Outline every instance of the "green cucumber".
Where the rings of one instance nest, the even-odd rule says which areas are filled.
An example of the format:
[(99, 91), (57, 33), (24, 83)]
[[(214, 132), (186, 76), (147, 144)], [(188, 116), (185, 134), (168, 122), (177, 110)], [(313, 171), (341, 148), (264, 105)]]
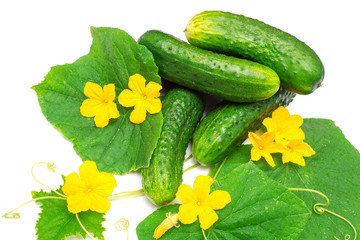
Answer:
[(186, 87), (219, 97), (230, 101), (241, 102), (250, 102), (262, 100), (270, 97), (276, 93), (280, 84), (279, 78), (275, 72), (266, 66), (246, 60), (233, 57), (200, 49), (191, 45), (172, 36), (156, 30), (152, 30), (143, 34), (139, 39), (139, 43), (146, 46), (152, 53), (157, 66), (158, 66), (160, 76), (170, 81)]
[(199, 162), (204, 165), (213, 165), (223, 160), (231, 153), (239, 147), (248, 136), (248, 131), (255, 131), (259, 129), (263, 120), (267, 117), (279, 106), (287, 106), (292, 100), (296, 94), (281, 88), (273, 97), (262, 101), (251, 103), (234, 103), (226, 102), (221, 104), (203, 118), (194, 134), (192, 147), (193, 157)]
[(169, 203), (174, 199), (178, 188), (182, 181), (183, 164), (187, 148), (193, 133), (204, 111), (204, 104), (201, 98), (197, 95), (189, 90), (178, 88), (172, 88), (167, 94), (162, 102), (163, 124), (161, 134), (156, 147), (151, 158), (149, 168), (141, 169), (143, 188), (147, 196), (151, 201), (160, 206)]
[(260, 21), (243, 16), (226, 12), (214, 11), (205, 11), (194, 16), (188, 23), (186, 27), (185, 33), (188, 40), (192, 45), (205, 49), (248, 59), (258, 62), (267, 66), (274, 70), (280, 77), (282, 87), (300, 94), (309, 94), (319, 87), (324, 77), (324, 67), (319, 57), (310, 47), (293, 36), (287, 33), (266, 24)]

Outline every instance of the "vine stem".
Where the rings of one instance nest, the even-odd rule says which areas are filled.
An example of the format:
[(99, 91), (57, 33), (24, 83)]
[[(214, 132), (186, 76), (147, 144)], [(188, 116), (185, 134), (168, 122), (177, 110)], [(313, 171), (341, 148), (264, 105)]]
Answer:
[(226, 159), (224, 160), (223, 161), (217, 170), (213, 178), (215, 180), (221, 169), (224, 165), (226, 161)]
[[(319, 191), (311, 189), (303, 188), (287, 188), (291, 191), (303, 191), (315, 193), (320, 195), (326, 199), (326, 203), (318, 203), (314, 204), (313, 208), (314, 212), (320, 215), (326, 212), (332, 215), (341, 219), (350, 225), (354, 232), (354, 240), (356, 240), (357, 236), (357, 232), (356, 229), (352, 223), (348, 220), (342, 216), (323, 207), (329, 206), (330, 205), (330, 201), (328, 197), (323, 193)], [(345, 240), (349, 240), (350, 239), (350, 235), (347, 234), (345, 237)], [(338, 240), (338, 238), (334, 236), (334, 238)]]
[(199, 166), (198, 164), (195, 164), (189, 167), (184, 170), (183, 169), (183, 173), (184, 173)]
[(92, 237), (92, 236), (83, 225), (80, 220), (78, 215), (76, 212), (75, 216), (76, 214), (76, 218), (79, 224), (84, 231), (92, 240), (96, 240), (96, 239)]
[(66, 195), (62, 194), (45, 184), (39, 181), (35, 176), (33, 172), (35, 166), (39, 165), (40, 164), (46, 164), (49, 170), (53, 172), (55, 172), (55, 167), (53, 163), (42, 162), (38, 162), (34, 164), (31, 169), (31, 174), (34, 180), (40, 184), (44, 186), (57, 194), (62, 197), (66, 198)]
[(129, 234), (129, 226), (130, 224), (128, 220), (124, 218), (122, 218), (116, 222), (115, 225), (115, 229), (119, 231), (122, 231), (126, 230), (127, 232), (127, 240), (128, 240)]
[(191, 159), (193, 156), (191, 153), (184, 161), (185, 162)]
[(118, 199), (134, 196), (141, 196), (145, 194), (143, 189), (138, 189), (140, 190), (128, 191), (122, 192), (111, 195), (107, 198), (110, 200)]
[(41, 197), (33, 199), (24, 203), (12, 210), (7, 213), (5, 213), (2, 217), (14, 219), (16, 219), (20, 218), (20, 214), (18, 213), (13, 213), (13, 212), (26, 205), (30, 203), (38, 200), (47, 199), (59, 199), (66, 200), (66, 198), (53, 196), (43, 196), (45, 197)]
[(207, 240), (207, 238), (205, 234), (205, 232), (202, 228), (202, 233), (205, 240)]

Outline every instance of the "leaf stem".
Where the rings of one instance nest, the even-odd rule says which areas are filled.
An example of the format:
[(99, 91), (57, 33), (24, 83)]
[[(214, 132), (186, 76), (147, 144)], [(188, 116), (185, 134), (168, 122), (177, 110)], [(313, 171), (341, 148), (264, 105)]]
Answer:
[[(354, 240), (356, 240), (357, 236), (357, 232), (356, 229), (352, 223), (348, 220), (342, 216), (323, 207), (329, 206), (330, 205), (330, 201), (328, 197), (324, 194), (323, 193), (316, 190), (304, 188), (287, 188), (291, 191), (303, 191), (315, 193), (320, 195), (326, 199), (326, 203), (318, 203), (314, 204), (313, 208), (314, 212), (320, 215), (326, 212), (332, 215), (341, 219), (350, 225), (354, 232)], [(345, 239), (346, 240), (350, 239), (350, 235), (346, 234)], [(336, 236), (335, 239), (338, 239)]]
[(12, 210), (6, 213), (1, 217), (4, 217), (10, 219), (16, 219), (20, 218), (20, 214), (18, 213), (13, 213), (13, 212), (22, 207), (30, 203), (38, 200), (47, 199), (59, 199), (66, 200), (66, 198), (53, 196), (43, 196), (45, 197), (41, 197), (33, 199), (24, 203)]

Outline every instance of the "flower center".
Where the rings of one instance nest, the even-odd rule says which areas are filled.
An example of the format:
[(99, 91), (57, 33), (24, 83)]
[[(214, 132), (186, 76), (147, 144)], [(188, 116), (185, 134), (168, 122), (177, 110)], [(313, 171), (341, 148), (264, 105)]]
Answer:
[(147, 98), (146, 94), (145, 96), (144, 94), (143, 99), (146, 100)]
[(89, 193), (93, 191), (93, 188), (88, 188), (87, 191)]
[(198, 200), (196, 204), (199, 206), (201, 205), (201, 202), (199, 201)]
[(263, 146), (259, 146), (259, 149), (262, 150), (264, 149)]

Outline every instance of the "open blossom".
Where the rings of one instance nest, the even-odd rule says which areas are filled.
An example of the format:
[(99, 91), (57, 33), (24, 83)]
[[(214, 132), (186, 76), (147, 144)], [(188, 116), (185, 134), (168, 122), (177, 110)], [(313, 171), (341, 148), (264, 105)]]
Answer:
[(116, 118), (120, 117), (117, 107), (115, 102), (114, 104), (115, 94), (115, 84), (109, 84), (104, 86), (103, 90), (100, 85), (91, 82), (87, 82), (84, 89), (84, 93), (89, 99), (84, 100), (80, 108), (80, 112), (82, 116), (89, 117), (94, 117), (96, 127), (102, 128), (108, 125), (109, 119)]
[(290, 140), (288, 144), (285, 146), (289, 149), (285, 152), (282, 154), (282, 162), (285, 163), (292, 162), (299, 165), (304, 166), (305, 166), (305, 162), (304, 157), (309, 157), (315, 154), (315, 151), (306, 143), (305, 143), (301, 140)]
[(65, 178), (65, 182), (62, 188), (63, 193), (67, 196), (68, 211), (75, 214), (84, 211), (90, 210), (98, 212), (103, 213), (107, 212), (110, 208), (110, 200), (106, 197), (110, 196), (114, 189), (117, 185), (116, 181), (113, 175), (103, 172), (99, 172), (96, 165), (94, 161), (86, 161), (79, 167), (79, 171), (80, 177), (76, 172), (71, 173)]
[(218, 210), (224, 208), (227, 204), (231, 202), (231, 198), (229, 193), (225, 191), (219, 190), (214, 191), (210, 194), (210, 188), (214, 180), (209, 176), (198, 176), (194, 182), (193, 188), (185, 184), (180, 185), (176, 194), (177, 197), (182, 203), (179, 208), (178, 217), (179, 221), (184, 224), (190, 224), (195, 222), (199, 217), (200, 227), (204, 230), (209, 228), (218, 220), (218, 216), (214, 210)]
[(120, 104), (125, 107), (135, 107), (130, 116), (130, 120), (132, 123), (139, 124), (145, 121), (147, 111), (151, 114), (160, 113), (162, 106), (161, 102), (159, 98), (162, 87), (161, 85), (155, 82), (151, 81), (145, 86), (146, 80), (141, 74), (135, 74), (130, 76), (128, 86), (131, 89), (126, 89), (121, 92), (118, 98)]
[(249, 132), (249, 139), (253, 146), (251, 150), (251, 160), (253, 161), (257, 161), (261, 159), (262, 156), (270, 166), (274, 167), (275, 165), (273, 158), (270, 153), (282, 152), (280, 153), (287, 151), (287, 149), (283, 144), (274, 142), (275, 137), (275, 133), (271, 132), (268, 132), (261, 135), (261, 137), (257, 136), (254, 132)]
[(281, 106), (275, 110), (272, 114), (272, 118), (268, 118), (264, 119), (263, 124), (267, 128), (267, 132), (271, 132), (275, 133), (275, 141), (278, 143), (286, 143), (288, 140), (295, 139), (305, 140), (305, 135), (300, 127), (303, 123), (303, 118), (299, 115), (290, 115), (289, 111), (285, 107)]

